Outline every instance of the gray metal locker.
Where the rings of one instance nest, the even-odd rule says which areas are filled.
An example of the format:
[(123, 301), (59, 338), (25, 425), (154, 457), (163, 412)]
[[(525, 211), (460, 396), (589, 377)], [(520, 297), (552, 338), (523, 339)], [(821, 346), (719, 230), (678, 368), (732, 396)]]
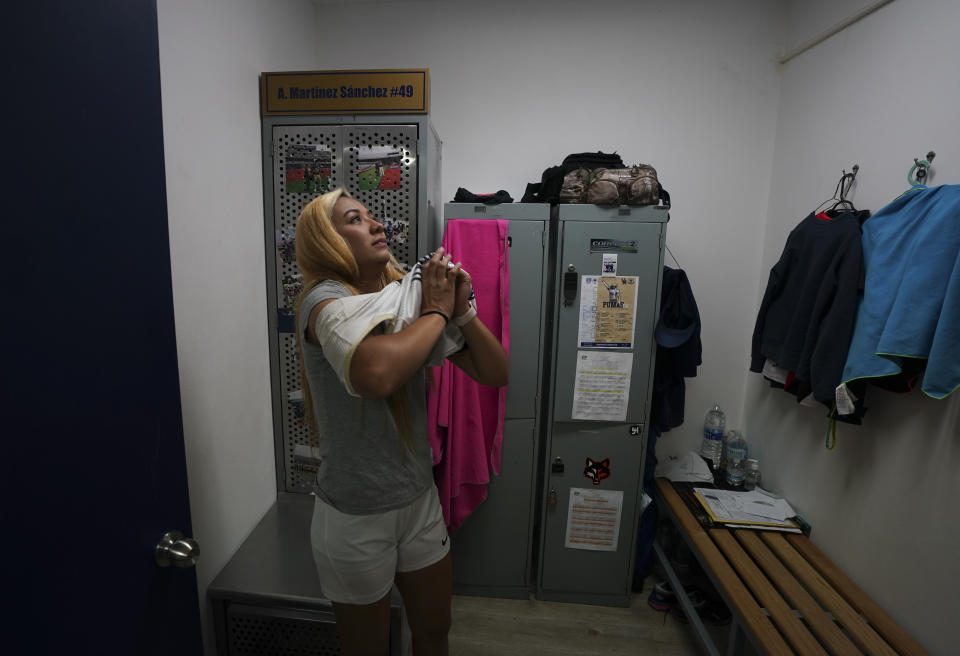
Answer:
[[(630, 603), (630, 580), (633, 566), (655, 349), (653, 331), (658, 314), (667, 211), (658, 207), (599, 207), (591, 205), (559, 205), (558, 212), (555, 311), (551, 397), (545, 437), (537, 597), (545, 600), (625, 606)], [(602, 346), (583, 337), (599, 319), (589, 314), (581, 318), (582, 289), (606, 293), (600, 286), (605, 261), (623, 281), (623, 290), (636, 290), (635, 318), (631, 346)], [(574, 408), (585, 408), (590, 398), (613, 399), (611, 408), (622, 408), (622, 418), (613, 411), (599, 419), (574, 419)], [(599, 377), (589, 377), (585, 363), (617, 353), (629, 355), (610, 357), (617, 363), (595, 365), (612, 381), (606, 390), (589, 389)], [(609, 477), (602, 478), (591, 468), (597, 483), (586, 475), (587, 458), (596, 463), (609, 459)], [(623, 300), (614, 301), (617, 284), (609, 288), (610, 306), (616, 308)], [(579, 391), (574, 389), (580, 360), (584, 370)], [(619, 504), (619, 522), (614, 521), (618, 493), (623, 494)], [(597, 308), (608, 307), (595, 296), (592, 301)], [(628, 391), (616, 387), (629, 380)]]
[(549, 275), (547, 252), (550, 206), (542, 204), (513, 204), (481, 205), (465, 203), (444, 204), (444, 223), (464, 219), (501, 219), (509, 221), (508, 235), (510, 326), (510, 383), (507, 396), (500, 475), (492, 479), (488, 487), (488, 497), (451, 536), (454, 588), (456, 593), (511, 598), (528, 598), (531, 585), (532, 535), (535, 511), (539, 417), (543, 343), (547, 330), (546, 285)]
[[(385, 222), (390, 249), (401, 264), (413, 264), (419, 256), (439, 244), (441, 225), (439, 202), (441, 141), (426, 116), (265, 116), (262, 122), (268, 301), (277, 475), (281, 492), (310, 493), (318, 464), (312, 454), (313, 441), (303, 422), (302, 391), (293, 324), (293, 303), (301, 287), (295, 260), (292, 231), (304, 205), (324, 191), (343, 185)], [(365, 154), (385, 149), (394, 155), (393, 177), (385, 175), (380, 185), (367, 185), (358, 171), (363, 168)], [(324, 157), (322, 167), (329, 175), (322, 185), (295, 186), (290, 177), (294, 164), (312, 156), (315, 160)]]

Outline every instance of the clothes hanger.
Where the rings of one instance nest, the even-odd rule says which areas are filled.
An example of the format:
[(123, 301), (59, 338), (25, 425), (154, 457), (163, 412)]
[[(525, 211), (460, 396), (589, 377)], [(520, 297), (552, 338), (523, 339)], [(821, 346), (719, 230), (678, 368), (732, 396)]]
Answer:
[[(835, 201), (832, 207), (826, 211), (826, 215), (831, 218), (834, 218), (840, 214), (850, 211), (856, 211), (855, 207), (851, 201), (847, 200), (846, 196), (853, 184), (859, 170), (859, 165), (855, 164), (849, 174), (846, 170), (842, 170), (842, 175), (836, 186), (832, 196), (817, 206), (813, 213), (818, 214), (821, 208), (832, 201)], [(841, 211), (837, 211), (841, 205), (845, 205), (847, 209)]]
[(813, 214), (818, 214), (821, 208), (833, 201), (838, 201), (839, 186), (839, 182), (837, 187), (831, 197), (830, 197), (821, 203), (813, 210)]
[(840, 187), (841, 187), (839, 199), (826, 213), (830, 217), (835, 218), (841, 214), (849, 212), (857, 212), (857, 207), (846, 197), (853, 184), (859, 169), (859, 165), (854, 165), (851, 173), (844, 173), (840, 181)]
[[(850, 212), (856, 212), (857, 210), (853, 203), (847, 199), (847, 195), (854, 182), (859, 169), (859, 165), (855, 163), (851, 173), (844, 172), (839, 182), (840, 192), (839, 199), (827, 212), (828, 216), (836, 217), (843, 213)], [(840, 209), (842, 205), (847, 207), (844, 209)]]

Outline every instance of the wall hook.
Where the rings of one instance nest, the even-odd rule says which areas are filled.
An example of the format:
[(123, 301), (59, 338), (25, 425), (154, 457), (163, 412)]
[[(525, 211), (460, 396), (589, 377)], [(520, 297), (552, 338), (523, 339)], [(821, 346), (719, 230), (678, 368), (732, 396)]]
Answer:
[(859, 171), (859, 164), (855, 164), (852, 168), (852, 171), (848, 174), (846, 170), (841, 171), (843, 174), (840, 181), (839, 188), (839, 199), (841, 202), (846, 201), (846, 197), (850, 190)]
[(912, 186), (923, 186), (928, 175), (929, 170), (936, 153), (932, 150), (927, 153), (925, 161), (914, 157), (914, 163), (908, 174), (908, 183)]

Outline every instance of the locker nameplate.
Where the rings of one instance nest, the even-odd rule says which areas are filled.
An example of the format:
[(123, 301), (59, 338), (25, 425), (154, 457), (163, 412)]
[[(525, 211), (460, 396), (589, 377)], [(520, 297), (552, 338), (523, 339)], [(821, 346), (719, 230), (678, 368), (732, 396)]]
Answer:
[(590, 253), (620, 252), (631, 253), (637, 253), (639, 244), (638, 240), (624, 240), (597, 238), (590, 238)]
[(261, 115), (332, 114), (426, 114), (428, 110), (429, 86), (429, 69), (387, 69), (380, 70), (273, 72), (261, 73)]

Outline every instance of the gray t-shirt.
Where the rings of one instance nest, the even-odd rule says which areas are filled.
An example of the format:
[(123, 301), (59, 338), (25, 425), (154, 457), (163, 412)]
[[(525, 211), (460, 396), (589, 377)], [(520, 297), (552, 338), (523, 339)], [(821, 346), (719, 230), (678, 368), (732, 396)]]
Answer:
[(351, 295), (350, 291), (338, 281), (323, 281), (307, 294), (300, 309), (299, 324), (306, 376), (310, 387), (317, 424), (321, 462), (313, 490), (321, 499), (342, 512), (350, 514), (373, 514), (404, 507), (422, 495), (432, 484), (432, 456), (426, 433), (426, 402), (423, 370), (419, 371), (408, 383), (410, 424), (415, 445), (413, 452), (404, 444), (398, 433), (387, 402), (383, 399), (361, 399), (348, 394), (323, 354), (322, 348), (307, 341), (305, 332), (311, 311), (322, 301)]

